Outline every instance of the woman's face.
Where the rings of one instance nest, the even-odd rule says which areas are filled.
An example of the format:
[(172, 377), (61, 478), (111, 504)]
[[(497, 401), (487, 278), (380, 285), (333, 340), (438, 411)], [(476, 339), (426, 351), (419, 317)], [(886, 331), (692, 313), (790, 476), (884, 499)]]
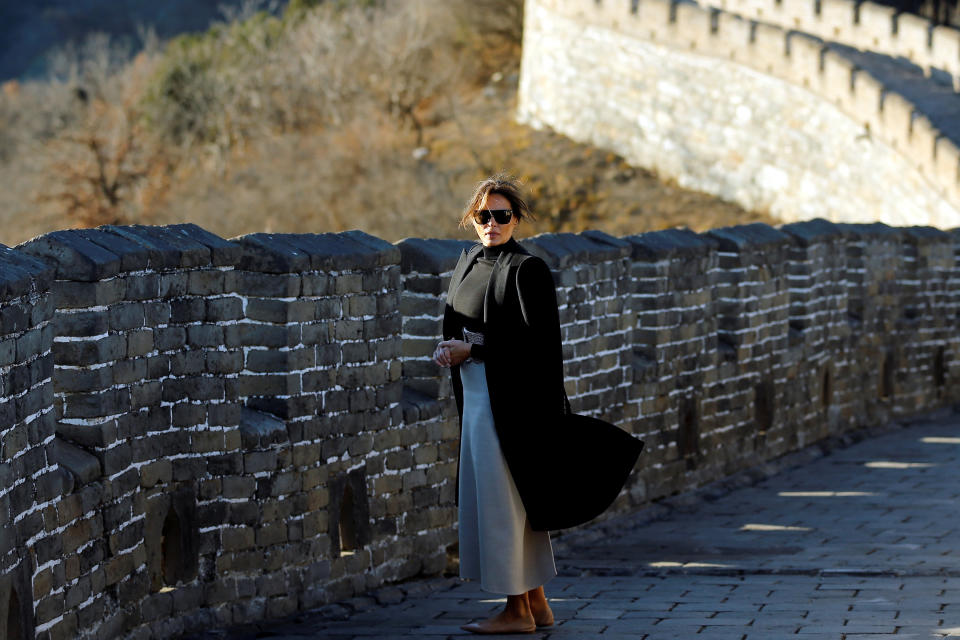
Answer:
[[(486, 224), (480, 224), (476, 219), (472, 218), (474, 227), (482, 244), (487, 247), (499, 245), (509, 241), (518, 222), (515, 214), (507, 224), (499, 224), (492, 216)], [(492, 193), (486, 197), (485, 208), (491, 210), (510, 209), (511, 205), (508, 199), (500, 194)]]

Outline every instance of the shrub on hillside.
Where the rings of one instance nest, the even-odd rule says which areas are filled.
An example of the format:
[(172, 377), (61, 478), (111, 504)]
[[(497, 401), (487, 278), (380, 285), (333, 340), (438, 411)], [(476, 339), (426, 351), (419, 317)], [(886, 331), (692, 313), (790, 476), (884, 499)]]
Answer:
[(342, 126), (366, 102), (395, 117), (400, 125), (422, 130), (416, 107), (446, 86), (462, 68), (451, 52), (457, 45), (450, 41), (454, 17), (446, 4), (420, 0), (379, 6), (374, 3), (324, 3), (314, 8), (301, 1), (278, 18), (263, 11), (241, 21), (216, 25), (203, 34), (182, 36), (171, 42), (158, 65), (158, 71), (145, 98), (145, 110), (151, 126), (159, 134), (181, 145), (213, 144), (224, 150), (260, 133), (294, 131), (316, 126)]
[(242, 103), (249, 95), (247, 72), (252, 72), (285, 33), (285, 22), (267, 12), (258, 12), (243, 20), (216, 24), (204, 33), (182, 35), (170, 41), (158, 62), (156, 73), (144, 96), (144, 111), (147, 121), (156, 133), (178, 145), (213, 143), (226, 147), (246, 133), (250, 123), (240, 116), (250, 108)]

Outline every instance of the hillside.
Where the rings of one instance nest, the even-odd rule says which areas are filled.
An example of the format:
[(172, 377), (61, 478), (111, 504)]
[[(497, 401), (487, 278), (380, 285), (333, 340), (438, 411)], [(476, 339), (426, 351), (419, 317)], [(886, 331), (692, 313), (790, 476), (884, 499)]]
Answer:
[(701, 229), (753, 221), (776, 222), (768, 216), (666, 183), (610, 153), (574, 143), (548, 131), (537, 131), (514, 123), (519, 47), (519, 0), (457, 0), (443, 5), (423, 1), (377, 7), (292, 6), (280, 19), (262, 14), (173, 42), (128, 62), (113, 56), (105, 40), (76, 63), (70, 80), (59, 83), (7, 83), (0, 94), (0, 197), (1, 242), (11, 245), (55, 228), (113, 223), (164, 224), (189, 220), (227, 237), (258, 231), (322, 232), (358, 228), (392, 241), (408, 236), (469, 237), (455, 222), (473, 184), (493, 171), (505, 170), (523, 177), (539, 220), (520, 234), (598, 228), (617, 235), (674, 226)]

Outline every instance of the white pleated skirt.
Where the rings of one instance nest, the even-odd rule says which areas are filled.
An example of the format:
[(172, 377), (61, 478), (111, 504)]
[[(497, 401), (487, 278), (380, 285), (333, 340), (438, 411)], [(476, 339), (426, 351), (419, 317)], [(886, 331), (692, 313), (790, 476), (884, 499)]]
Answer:
[(460, 577), (479, 581), (483, 590), (498, 594), (518, 595), (542, 585), (557, 574), (548, 531), (533, 531), (528, 521), (525, 509), (500, 448), (490, 404), (484, 364), (470, 360), (460, 366), (464, 394), (459, 476), (459, 533)]

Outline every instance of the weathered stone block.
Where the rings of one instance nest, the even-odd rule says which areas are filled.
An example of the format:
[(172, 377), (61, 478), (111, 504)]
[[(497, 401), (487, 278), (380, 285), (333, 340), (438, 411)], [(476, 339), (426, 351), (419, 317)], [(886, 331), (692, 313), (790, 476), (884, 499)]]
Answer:
[(188, 272), (187, 294), (201, 296), (209, 296), (223, 293), (225, 279), (223, 271), (217, 270), (199, 270)]

